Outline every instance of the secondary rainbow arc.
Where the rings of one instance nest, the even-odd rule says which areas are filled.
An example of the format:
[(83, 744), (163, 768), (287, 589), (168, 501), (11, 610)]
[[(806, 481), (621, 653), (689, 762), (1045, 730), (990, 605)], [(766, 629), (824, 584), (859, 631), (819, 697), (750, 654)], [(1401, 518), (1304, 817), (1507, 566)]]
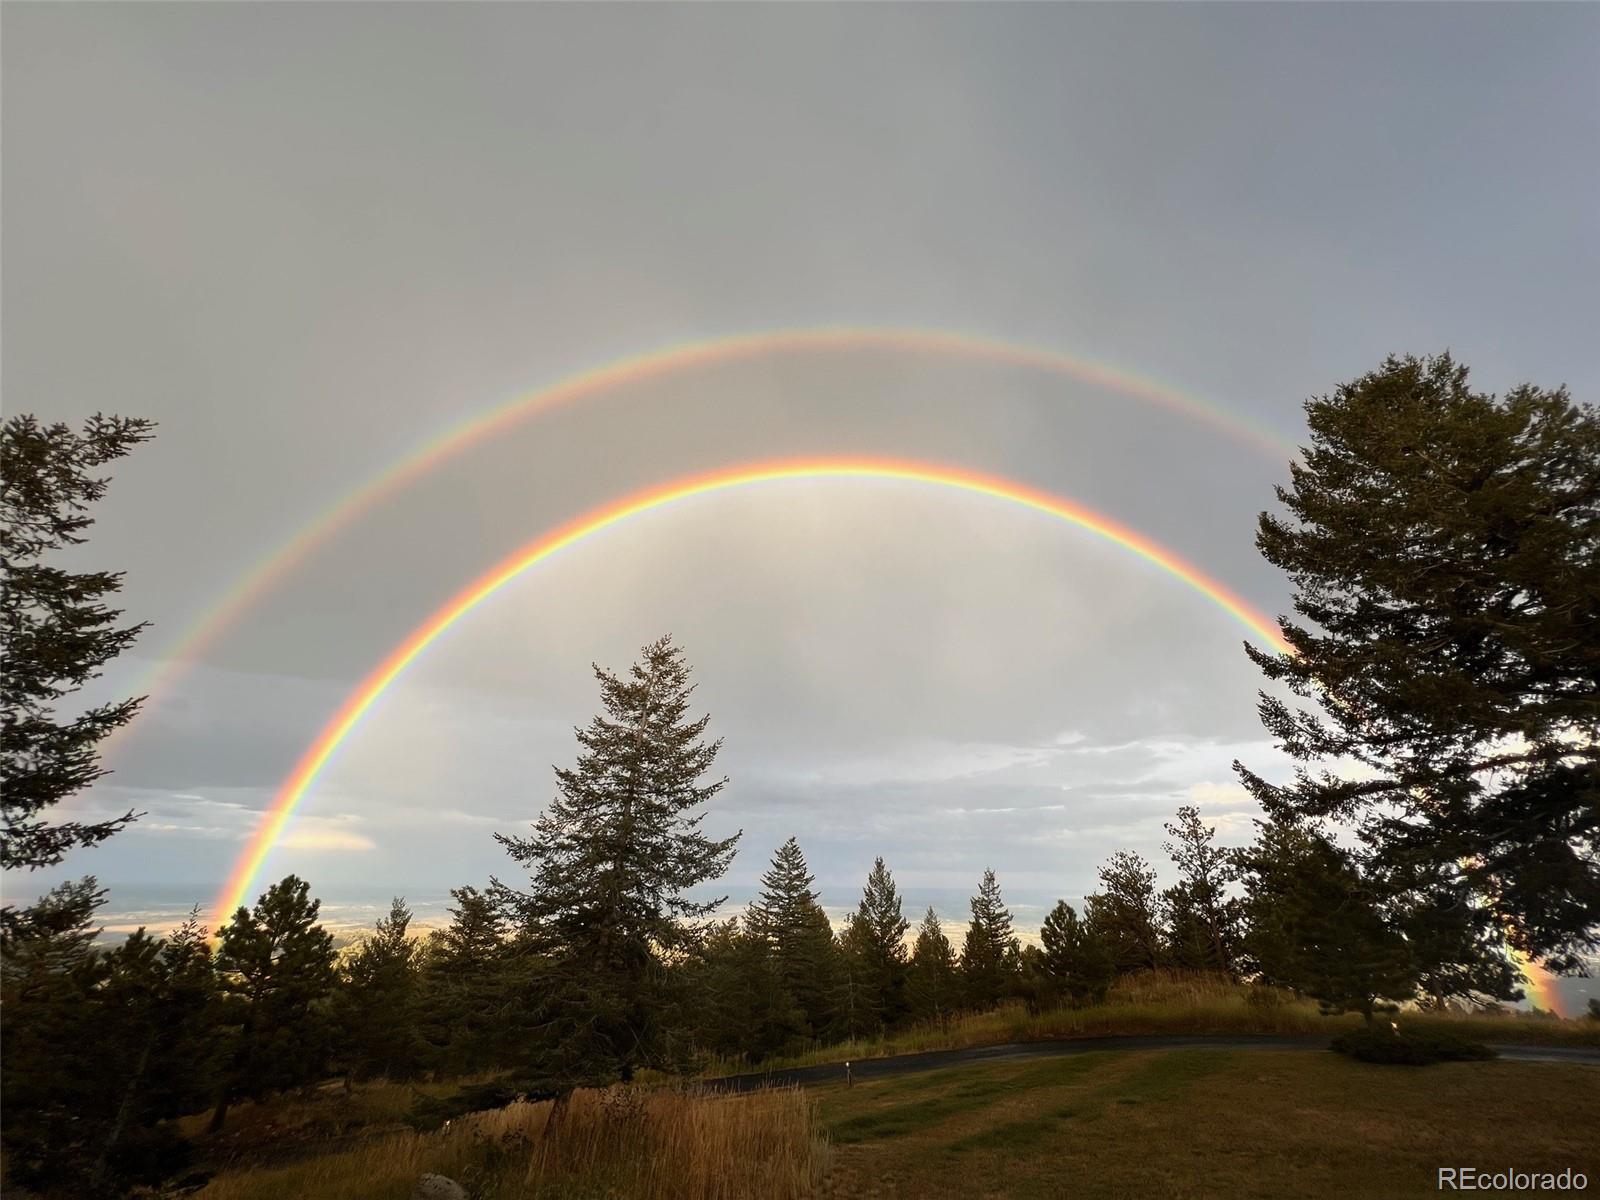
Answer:
[[(165, 650), (159, 663), (133, 690), (159, 699), (183, 672), (304, 559), (366, 513), (448, 461), (496, 435), (542, 413), (581, 403), (617, 389), (705, 369), (773, 356), (861, 350), (879, 350), (936, 355), (1061, 374), (1119, 394), (1155, 404), (1212, 427), (1266, 455), (1286, 459), (1298, 453), (1293, 443), (1255, 423), (1170, 385), (1105, 362), (987, 336), (946, 330), (885, 326), (850, 326), (779, 329), (670, 345), (565, 376), (547, 386), (483, 410), (441, 432), (348, 491), (249, 569)], [(121, 729), (113, 734), (108, 749), (126, 734)]]

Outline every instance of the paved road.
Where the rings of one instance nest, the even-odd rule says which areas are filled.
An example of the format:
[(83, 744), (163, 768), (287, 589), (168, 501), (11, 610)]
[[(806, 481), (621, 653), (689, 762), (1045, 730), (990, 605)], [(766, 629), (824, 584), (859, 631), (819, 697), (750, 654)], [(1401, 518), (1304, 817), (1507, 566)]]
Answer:
[[(856, 1060), (851, 1071), (857, 1081), (972, 1064), (1065, 1056), (1108, 1050), (1132, 1051), (1195, 1048), (1234, 1050), (1327, 1052), (1329, 1037), (1322, 1035), (1235, 1035), (1215, 1036), (1159, 1035), (1091, 1038), (1007, 1044)], [(746, 1092), (766, 1086), (834, 1082), (844, 1079), (843, 1062), (816, 1066), (733, 1076), (705, 1081), (706, 1085), (719, 1090)], [(1600, 1049), (1558, 1046), (1496, 1045), (1499, 1056), (1506, 1060), (1586, 1063), (1600, 1065)]]

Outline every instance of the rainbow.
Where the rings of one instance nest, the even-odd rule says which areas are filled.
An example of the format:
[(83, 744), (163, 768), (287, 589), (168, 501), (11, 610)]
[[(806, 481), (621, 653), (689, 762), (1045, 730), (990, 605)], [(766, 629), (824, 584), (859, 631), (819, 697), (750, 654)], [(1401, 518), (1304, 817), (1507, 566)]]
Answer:
[(588, 513), (521, 546), (461, 590), (399, 643), (351, 692), (298, 761), (238, 859), (213, 909), (212, 928), (218, 928), (248, 897), (264, 863), (302, 799), (352, 731), (402, 673), (453, 625), (526, 571), (567, 548), (631, 518), (704, 494), (788, 480), (851, 479), (893, 480), (939, 486), (1007, 501), (1067, 522), (1127, 550), (1194, 589), (1222, 609), (1259, 640), (1286, 654), (1292, 651), (1274, 624), (1225, 587), (1149, 538), (1071, 500), (1012, 481), (949, 466), (887, 459), (822, 458), (777, 461), (744, 465), (685, 478), (632, 495)]
[(1513, 961), (1522, 971), (1528, 982), (1528, 999), (1539, 1007), (1562, 1017), (1568, 1016), (1563, 1001), (1556, 988), (1556, 977), (1519, 950), (1512, 950)]
[[(610, 391), (693, 372), (771, 356), (854, 351), (891, 351), (937, 355), (1070, 376), (1086, 383), (1155, 404), (1214, 427), (1273, 458), (1291, 458), (1299, 452), (1291, 442), (1259, 426), (1165, 384), (1111, 365), (1058, 351), (1031, 347), (989, 337), (939, 330), (889, 327), (827, 327), (751, 333), (659, 348), (558, 379), (550, 385), (485, 410), (431, 438), (345, 494), (249, 569), (163, 652), (161, 660), (133, 690), (156, 698), (165, 693), (182, 673), (317, 548), (390, 497), (462, 453), (536, 415), (599, 397)], [(119, 729), (103, 748), (108, 751), (123, 735)]]

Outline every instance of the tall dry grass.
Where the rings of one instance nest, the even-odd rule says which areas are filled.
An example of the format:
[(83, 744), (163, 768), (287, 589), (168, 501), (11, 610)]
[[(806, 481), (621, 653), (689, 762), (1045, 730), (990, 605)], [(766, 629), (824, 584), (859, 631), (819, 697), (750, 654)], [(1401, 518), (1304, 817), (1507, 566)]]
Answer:
[(741, 1096), (722, 1096), (696, 1088), (615, 1088), (574, 1093), (551, 1128), (551, 1102), (523, 1103), (459, 1119), (436, 1133), (388, 1133), (350, 1149), (287, 1166), (250, 1168), (221, 1174), (197, 1195), (203, 1200), (301, 1200), (308, 1197), (337, 1197), (352, 1200), (405, 1200), (420, 1174), (439, 1173), (460, 1182), (474, 1200), (618, 1196), (641, 1200), (746, 1200), (751, 1197), (794, 1200), (814, 1194), (826, 1170), (828, 1149), (810, 1101), (798, 1089), (772, 1089)]

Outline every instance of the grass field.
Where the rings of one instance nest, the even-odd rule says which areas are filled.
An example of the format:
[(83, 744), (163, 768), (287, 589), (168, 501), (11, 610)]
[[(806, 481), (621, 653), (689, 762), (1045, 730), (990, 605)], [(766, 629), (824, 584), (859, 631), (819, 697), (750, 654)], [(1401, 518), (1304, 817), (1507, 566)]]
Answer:
[[(433, 1135), (369, 1126), (367, 1138), (282, 1162), (239, 1162), (198, 1194), (204, 1200), (300, 1200), (304, 1197), (404, 1200), (420, 1172), (437, 1171), (465, 1183), (473, 1200), (650, 1198), (654, 1200), (1014, 1200), (1132, 1198), (1420, 1197), (1434, 1193), (1438, 1166), (1586, 1171), (1593, 1187), (1600, 1179), (1600, 1066), (1505, 1062), (1444, 1064), (1422, 1069), (1368, 1066), (1329, 1053), (1184, 1050), (1094, 1052), (1066, 1058), (979, 1065), (844, 1085), (723, 1097), (662, 1087), (578, 1094), (551, 1149), (541, 1137), (549, 1105), (520, 1105), (467, 1119)], [(380, 1086), (366, 1099), (334, 1093), (299, 1104), (300, 1130), (336, 1131), (328, 1113), (385, 1121), (398, 1099)], [(285, 1131), (264, 1111), (246, 1129), (262, 1139)]]
[(1097, 1053), (1056, 1060), (976, 1067), (812, 1089), (833, 1145), (833, 1165), (823, 1195), (840, 1200), (951, 1200), (1152, 1197), (1403, 1197), (1436, 1194), (1436, 1169), (1442, 1165), (1586, 1171), (1592, 1188), (1600, 1179), (1600, 1067), (1536, 1063), (1469, 1063), (1414, 1069), (1366, 1066), (1331, 1054), (1178, 1050), (1146, 1053)]
[[(1417, 1196), (1434, 1193), (1438, 1166), (1584, 1170), (1600, 1188), (1600, 1066), (1505, 1062), (1444, 1064), (1421, 1069), (1369, 1066), (1327, 1052), (1109, 1050), (1060, 1058), (967, 1066), (859, 1083), (726, 1096), (671, 1085), (579, 1093), (552, 1140), (542, 1137), (550, 1106), (525, 1104), (460, 1120), (437, 1133), (415, 1134), (402, 1123), (417, 1093), (446, 1093), (455, 1083), (362, 1085), (350, 1096), (338, 1088), (236, 1107), (221, 1138), (199, 1138), (206, 1164), (218, 1173), (201, 1200), (405, 1200), (418, 1175), (429, 1170), (461, 1180), (474, 1200), (657, 1198), (661, 1200), (786, 1200), (815, 1195), (847, 1200), (906, 1198)], [(1210, 977), (1163, 973), (1124, 980), (1099, 1007), (1030, 1014), (1019, 1006), (872, 1041), (829, 1045), (766, 1067), (795, 1066), (926, 1050), (1117, 1034), (1313, 1034), (1329, 1037), (1360, 1018), (1325, 1018), (1311, 1002)], [(1512, 1015), (1467, 1017), (1404, 1013), (1401, 1025), (1449, 1029), (1480, 1041), (1600, 1046), (1600, 1023)], [(718, 1064), (720, 1074), (749, 1071), (748, 1064)], [(186, 1131), (199, 1136), (205, 1117), (197, 1114)]]
[[(1080, 1037), (1157, 1034), (1305, 1034), (1329, 1037), (1361, 1023), (1359, 1015), (1322, 1016), (1316, 1003), (1273, 988), (1253, 986), (1210, 974), (1158, 971), (1125, 978), (1112, 988), (1103, 1004), (1077, 1009), (1065, 1008), (1031, 1014), (1020, 1004), (957, 1018), (943, 1024), (922, 1024), (879, 1038), (815, 1046), (801, 1053), (764, 1060), (758, 1069), (779, 1069), (926, 1051)], [(1507, 1012), (1499, 1015), (1435, 1014), (1409, 1010), (1395, 1017), (1403, 1026), (1448, 1031), (1478, 1042), (1600, 1046), (1600, 1022)], [(704, 1077), (747, 1073), (753, 1069), (749, 1063), (729, 1060), (708, 1064)]]

